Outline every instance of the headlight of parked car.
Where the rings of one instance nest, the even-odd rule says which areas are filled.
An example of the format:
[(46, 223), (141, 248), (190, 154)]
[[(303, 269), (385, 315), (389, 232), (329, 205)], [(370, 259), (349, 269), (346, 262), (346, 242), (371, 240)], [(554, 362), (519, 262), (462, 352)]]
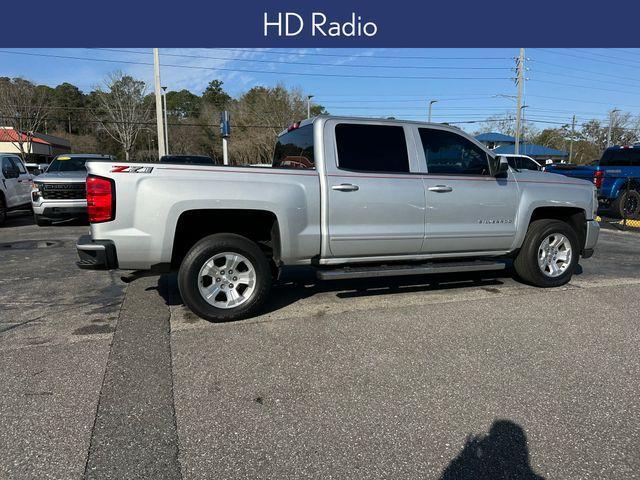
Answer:
[(39, 183), (33, 182), (32, 187), (31, 195), (34, 202), (38, 201), (38, 199), (42, 197), (42, 196)]

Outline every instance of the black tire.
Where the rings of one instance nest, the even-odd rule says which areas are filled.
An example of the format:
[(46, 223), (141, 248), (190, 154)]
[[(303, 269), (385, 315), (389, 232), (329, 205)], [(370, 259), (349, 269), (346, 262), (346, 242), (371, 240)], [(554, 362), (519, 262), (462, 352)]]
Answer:
[(640, 193), (636, 190), (629, 190), (621, 193), (619, 195), (614, 201), (611, 208), (614, 214), (622, 218), (632, 219), (635, 220), (640, 219)]
[(51, 220), (45, 219), (44, 219), (39, 215), (34, 214), (34, 218), (37, 225), (38, 226), (42, 227), (46, 226), (50, 226), (52, 224)]
[[(555, 287), (563, 285), (569, 282), (578, 265), (580, 249), (578, 238), (572, 227), (563, 221), (550, 219), (541, 219), (534, 221), (530, 224), (522, 246), (514, 262), (514, 267), (518, 276), (525, 282), (538, 287)], [(554, 233), (562, 234), (567, 238), (571, 246), (571, 260), (563, 273), (556, 277), (551, 277), (544, 274), (538, 264), (538, 254), (540, 246), (543, 240)]]
[[(178, 275), (178, 287), (185, 305), (203, 319), (214, 322), (230, 321), (249, 317), (255, 315), (264, 304), (268, 296), (272, 283), (272, 273), (268, 259), (256, 243), (244, 237), (234, 234), (215, 234), (203, 238), (191, 248), (181, 263)], [(224, 252), (230, 252), (242, 255), (251, 263), (255, 272), (255, 288), (245, 302), (233, 308), (219, 308), (207, 302), (200, 292), (199, 287), (199, 273), (204, 264), (216, 255)]]
[(6, 203), (3, 196), (1, 194), (0, 197), (0, 226), (4, 225), (6, 221), (7, 215), (7, 208)]

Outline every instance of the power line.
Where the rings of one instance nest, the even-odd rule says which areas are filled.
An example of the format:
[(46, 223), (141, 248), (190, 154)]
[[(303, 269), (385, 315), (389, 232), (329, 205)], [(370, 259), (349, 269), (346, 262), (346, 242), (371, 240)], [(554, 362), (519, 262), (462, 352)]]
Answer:
[[(585, 78), (584, 76), (574, 75), (563, 73), (552, 72), (541, 70), (536, 69), (535, 73), (537, 74), (539, 73), (549, 75), (551, 75), (555, 77), (559, 76), (560, 77), (570, 78), (587, 81), (592, 81), (601, 83), (603, 80)], [(611, 84), (616, 85), (625, 86), (633, 88), (640, 88), (640, 84), (632, 84), (620, 82), (610, 80), (606, 80), (607, 84)]]
[(623, 66), (631, 68), (640, 68), (640, 66), (606, 60), (602, 60), (591, 58), (590, 57), (573, 53), (558, 52), (554, 50), (538, 48), (536, 50), (545, 52), (553, 54), (577, 58), (594, 62), (606, 63), (616, 65)]
[(599, 87), (595, 87), (583, 85), (569, 84), (561, 82), (557, 82), (549, 80), (532, 79), (529, 81), (533, 81), (537, 83), (544, 83), (558, 85), (567, 87), (582, 88), (592, 90), (596, 90), (605, 91), (637, 96), (639, 94), (620, 90), (603, 88)]
[[(591, 70), (587, 70), (578, 68), (572, 66), (570, 70), (574, 71), (588, 73), (595, 75), (604, 76), (608, 77), (621, 79), (625, 80), (638, 81), (636, 77), (630, 77), (617, 75), (606, 73), (595, 72)], [(539, 60), (533, 60), (533, 63), (546, 65), (566, 70), (566, 66)], [(546, 73), (550, 73), (554, 75), (560, 75), (552, 72), (544, 72)], [(536, 69), (535, 72), (541, 72)], [(600, 81), (601, 80), (593, 79), (596, 81)], [(585, 78), (583, 77), (575, 77), (578, 78)]]
[[(290, 75), (320, 77), (355, 78), (391, 79), (412, 80), (506, 80), (506, 77), (472, 77), (468, 76), (464, 77), (440, 76), (408, 76), (398, 75), (394, 76), (384, 75), (348, 74), (317, 73), (303, 72), (290, 72), (244, 69), (238, 69), (222, 67), (212, 67), (188, 65), (169, 64), (163, 63), (163, 67), (218, 71), (223, 71), (278, 75)], [(4, 50), (0, 50), (0, 53), (64, 59), (125, 64), (153, 66), (153, 62), (141, 62), (121, 60), (103, 59), (70, 56), (27, 52), (16, 52)]]
[(431, 60), (511, 60), (513, 57), (465, 57), (463, 56), (449, 57), (415, 56), (381, 55), (347, 54), (339, 54), (320, 52), (310, 52), (286, 51), (263, 49), (249, 49), (227, 48), (212, 49), (214, 50), (221, 50), (241, 52), (262, 53), (268, 54), (285, 55), (314, 56), (349, 58), (361, 58), (365, 59), (372, 58), (396, 59)]
[[(223, 60), (238, 62), (260, 63), (294, 65), (314, 66), (338, 68), (383, 68), (387, 69), (391, 68), (396, 69), (432, 69), (455, 70), (509, 70), (509, 67), (483, 67), (441, 66), (416, 66), (380, 65), (376, 64), (372, 65), (350, 64), (335, 64), (274, 60), (252, 59), (233, 57), (217, 57), (200, 55), (182, 54), (175, 54), (162, 52), (162, 56), (185, 58)], [(100, 48), (89, 49), (94, 50), (124, 53), (131, 53), (143, 55), (149, 55), (149, 52), (143, 52), (120, 49)]]

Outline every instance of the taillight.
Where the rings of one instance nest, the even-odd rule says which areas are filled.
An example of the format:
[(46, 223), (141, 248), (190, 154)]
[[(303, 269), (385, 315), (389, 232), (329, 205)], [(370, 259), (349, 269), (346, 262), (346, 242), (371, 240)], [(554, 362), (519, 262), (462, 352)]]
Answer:
[(115, 218), (115, 189), (113, 180), (97, 176), (89, 175), (86, 181), (87, 207), (89, 221), (92, 223), (97, 223), (110, 221)]
[(604, 172), (605, 171), (599, 170), (597, 172), (596, 170), (593, 180), (593, 182), (596, 188), (601, 188), (603, 180)]

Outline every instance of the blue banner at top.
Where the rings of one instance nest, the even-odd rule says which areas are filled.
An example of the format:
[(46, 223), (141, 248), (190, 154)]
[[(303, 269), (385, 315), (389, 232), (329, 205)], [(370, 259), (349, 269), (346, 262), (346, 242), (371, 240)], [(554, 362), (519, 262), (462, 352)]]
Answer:
[(224, 2), (207, 0), (171, 2), (113, 0), (106, 2), (49, 2), (21, 11), (20, 18), (5, 18), (0, 47), (97, 47), (101, 46), (156, 47), (500, 47), (520, 45), (545, 47), (640, 47), (640, 38), (637, 34), (639, 6), (637, 2), (612, 1), (596, 5), (588, 2), (547, 0), (466, 2), (397, 0), (393, 1), (329, 0), (313, 2), (306, 0), (271, 2), (251, 0)]

